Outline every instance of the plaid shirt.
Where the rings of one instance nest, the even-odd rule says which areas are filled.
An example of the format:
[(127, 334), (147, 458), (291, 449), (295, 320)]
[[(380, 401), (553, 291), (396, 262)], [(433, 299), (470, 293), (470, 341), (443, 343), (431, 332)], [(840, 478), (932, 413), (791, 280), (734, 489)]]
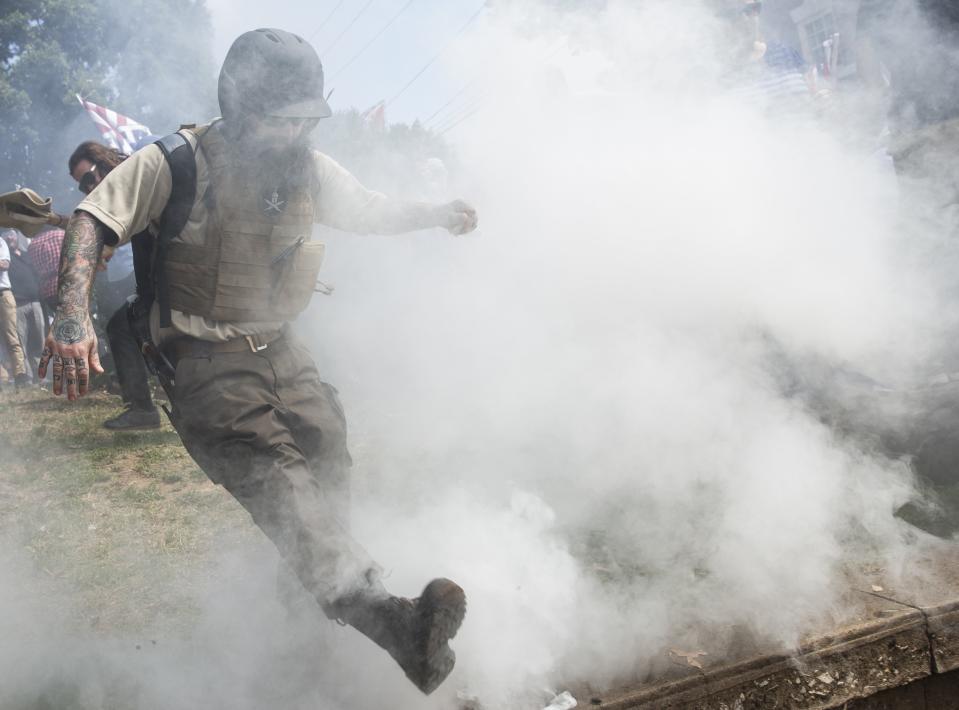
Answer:
[(747, 63), (738, 73), (731, 76), (734, 83), (731, 93), (745, 103), (762, 108), (768, 115), (779, 116), (800, 112), (812, 106), (812, 94), (804, 76), (807, 66), (799, 53), (789, 47), (768, 41), (763, 57), (759, 61)]
[(45, 300), (53, 298), (57, 295), (57, 288), (60, 253), (65, 234), (63, 230), (53, 229), (40, 234), (33, 239), (28, 250), (28, 256), (36, 271), (40, 282), (40, 297)]

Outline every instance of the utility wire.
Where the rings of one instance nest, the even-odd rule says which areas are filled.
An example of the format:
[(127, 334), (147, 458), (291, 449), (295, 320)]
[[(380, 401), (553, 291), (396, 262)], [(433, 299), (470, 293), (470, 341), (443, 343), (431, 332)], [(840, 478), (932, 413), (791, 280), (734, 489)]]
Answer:
[[(423, 126), (428, 125), (434, 118), (452, 104), (477, 81), (480, 77), (474, 77), (462, 87), (445, 103), (441, 106), (431, 115), (422, 121)], [(558, 41), (547, 54), (543, 56), (542, 61), (547, 61), (557, 54), (565, 46), (562, 41)], [(441, 124), (447, 119), (441, 119), (437, 124)]]
[(455, 119), (472, 108), (483, 103), (486, 94), (480, 94), (466, 100), (463, 105), (458, 107), (445, 116), (434, 122), (433, 129), (440, 127)]
[(485, 96), (480, 96), (474, 100), (443, 119), (433, 126), (432, 130), (441, 133), (452, 125), (457, 123), (459, 119), (481, 108), (484, 104)]
[(486, 6), (486, 0), (483, 0), (482, 4), (467, 21), (447, 42), (440, 50), (437, 54), (432, 57), (393, 97), (386, 101), (387, 105), (391, 104), (404, 94), (409, 87), (444, 53), (456, 38), (466, 30), (469, 26), (480, 14)]
[(366, 51), (416, 0), (409, 0), (350, 60), (349, 60), (334, 73), (330, 78), (331, 80), (338, 76), (357, 60), (361, 56), (366, 52)]
[(476, 79), (471, 80), (457, 91), (448, 101), (441, 106), (428, 117), (422, 121), (423, 125), (427, 125), (435, 117), (452, 104), (475, 83)]
[(344, 4), (345, 0), (339, 0), (339, 1), (316, 29), (309, 35), (308, 39), (311, 40), (318, 34), (329, 21), (339, 8)]
[(464, 107), (459, 111), (447, 117), (447, 119), (429, 129), (436, 133), (441, 133), (465, 116), (465, 115), (483, 107), (483, 101), (477, 101)]
[(444, 135), (473, 116), (481, 110), (482, 106), (478, 106), (478, 107), (468, 113), (459, 120), (455, 122), (438, 133), (440, 136)]
[(330, 50), (344, 37), (357, 21), (366, 11), (372, 4), (375, 0), (369, 0), (353, 18), (344, 29), (323, 52), (319, 53), (321, 57), (325, 57)]

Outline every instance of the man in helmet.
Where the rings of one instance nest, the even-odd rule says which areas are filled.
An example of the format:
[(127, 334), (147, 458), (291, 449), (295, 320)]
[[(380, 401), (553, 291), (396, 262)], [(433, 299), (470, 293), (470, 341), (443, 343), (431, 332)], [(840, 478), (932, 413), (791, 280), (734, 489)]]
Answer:
[[(415, 600), (393, 597), (382, 587), (380, 569), (350, 534), (348, 522), (348, 454), (345, 419), (334, 388), (321, 381), (307, 350), (295, 340), (290, 322), (306, 307), (314, 290), (324, 247), (310, 241), (314, 221), (352, 232), (395, 233), (439, 226), (454, 234), (470, 232), (477, 224), (476, 212), (462, 201), (438, 205), (395, 201), (365, 188), (340, 165), (307, 145), (309, 131), (331, 112), (323, 96), (323, 69), (315, 50), (299, 36), (273, 28), (241, 34), (228, 52), (218, 81), (222, 119), (181, 131), (137, 152), (111, 172), (75, 210), (63, 247), (56, 319), (47, 338), (41, 369), (52, 363), (54, 392), (73, 400), (86, 393), (90, 372), (101, 370), (87, 305), (97, 262), (104, 245), (122, 244), (146, 228), (155, 233), (151, 335), (175, 368), (172, 420), (188, 451), (213, 481), (224, 486), (244, 506), (329, 617), (350, 624), (389, 652), (420, 691), (430, 694), (450, 673), (455, 657), (448, 644), (466, 613), (464, 591), (450, 580), (434, 579)], [(176, 167), (183, 150), (191, 152), (190, 172)], [(187, 193), (187, 207), (173, 215)]]

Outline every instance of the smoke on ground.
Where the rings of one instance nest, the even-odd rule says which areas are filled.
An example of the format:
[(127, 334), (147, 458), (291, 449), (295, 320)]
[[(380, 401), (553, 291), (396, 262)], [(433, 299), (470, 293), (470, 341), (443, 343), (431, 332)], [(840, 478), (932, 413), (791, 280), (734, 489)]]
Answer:
[(450, 574), (470, 592), (470, 614), (458, 641), (459, 664), (450, 686), (465, 686), (493, 707), (516, 707), (516, 692), (548, 686), (559, 678), (603, 682), (649, 671), (668, 647), (697, 648), (746, 631), (766, 644), (793, 647), (802, 633), (842, 617), (842, 594), (866, 565), (894, 577), (914, 532), (893, 514), (916, 493), (909, 465), (838, 434), (785, 385), (799, 361), (815, 361), (885, 382), (908, 382), (924, 362), (933, 332), (934, 294), (896, 230), (895, 180), (888, 162), (833, 130), (835, 101), (807, 113), (772, 114), (730, 96), (723, 84), (726, 54), (720, 21), (694, 2), (608, 3), (603, 10), (562, 13), (539, 3), (496, 10), (458, 54), (464, 77), (481, 69), (487, 92), (483, 110), (451, 134), (466, 172), (447, 192), (475, 199), (482, 218), (478, 235), (455, 241), (434, 233), (396, 239), (331, 237), (329, 272), (337, 293), (315, 307), (315, 340), (322, 372), (341, 388), (350, 413), (357, 453), (358, 535), (390, 569), (398, 591), (411, 594), (432, 574)]
[[(106, 671), (133, 679), (138, 707), (265, 707), (393, 708), (450, 707), (459, 691), (491, 708), (542, 707), (548, 689), (587, 680), (601, 686), (657, 670), (668, 648), (724, 650), (744, 633), (765, 648), (792, 648), (804, 632), (838, 620), (847, 611), (843, 594), (867, 565), (895, 579), (921, 535), (893, 515), (918, 493), (909, 466), (833, 429), (787, 386), (797, 362), (816, 361), (887, 382), (909, 382), (932, 349), (936, 296), (896, 226), (895, 183), (888, 164), (868, 150), (852, 149), (831, 126), (829, 109), (775, 116), (730, 96), (723, 85), (726, 52), (721, 23), (701, 4), (653, 0), (566, 12), (547, 2), (496, 4), (440, 64), (486, 87), (483, 110), (450, 134), (461, 169), (424, 199), (467, 198), (479, 209), (481, 228), (463, 239), (435, 231), (400, 237), (361, 237), (320, 230), (329, 247), (323, 279), (336, 287), (297, 323), (314, 350), (322, 377), (339, 388), (351, 428), (356, 536), (385, 568), (390, 591), (413, 597), (432, 576), (451, 576), (468, 591), (469, 610), (455, 647), (459, 663), (447, 683), (428, 700), (419, 695), (387, 656), (356, 634), (321, 619), (308, 603), (294, 617), (276, 601), (275, 558), (263, 549), (227, 561), (203, 604), (203, 620), (183, 647), (130, 651), (129, 643), (93, 644)], [(53, 656), (81, 678), (90, 658), (67, 647), (67, 657), (41, 637), (37, 659)]]

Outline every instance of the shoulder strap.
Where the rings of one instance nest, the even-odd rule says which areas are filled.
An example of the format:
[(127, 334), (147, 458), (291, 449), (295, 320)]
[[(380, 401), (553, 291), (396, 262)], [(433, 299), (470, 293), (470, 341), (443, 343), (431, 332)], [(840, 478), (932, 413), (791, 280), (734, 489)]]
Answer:
[(171, 326), (171, 316), (169, 298), (169, 288), (164, 266), (167, 249), (171, 240), (181, 232), (187, 223), (195, 200), (197, 173), (193, 146), (188, 139), (179, 133), (173, 133), (155, 142), (163, 153), (171, 170), (172, 186), (170, 197), (160, 217), (159, 231), (154, 247), (152, 270), (152, 279), (160, 311), (160, 328)]

